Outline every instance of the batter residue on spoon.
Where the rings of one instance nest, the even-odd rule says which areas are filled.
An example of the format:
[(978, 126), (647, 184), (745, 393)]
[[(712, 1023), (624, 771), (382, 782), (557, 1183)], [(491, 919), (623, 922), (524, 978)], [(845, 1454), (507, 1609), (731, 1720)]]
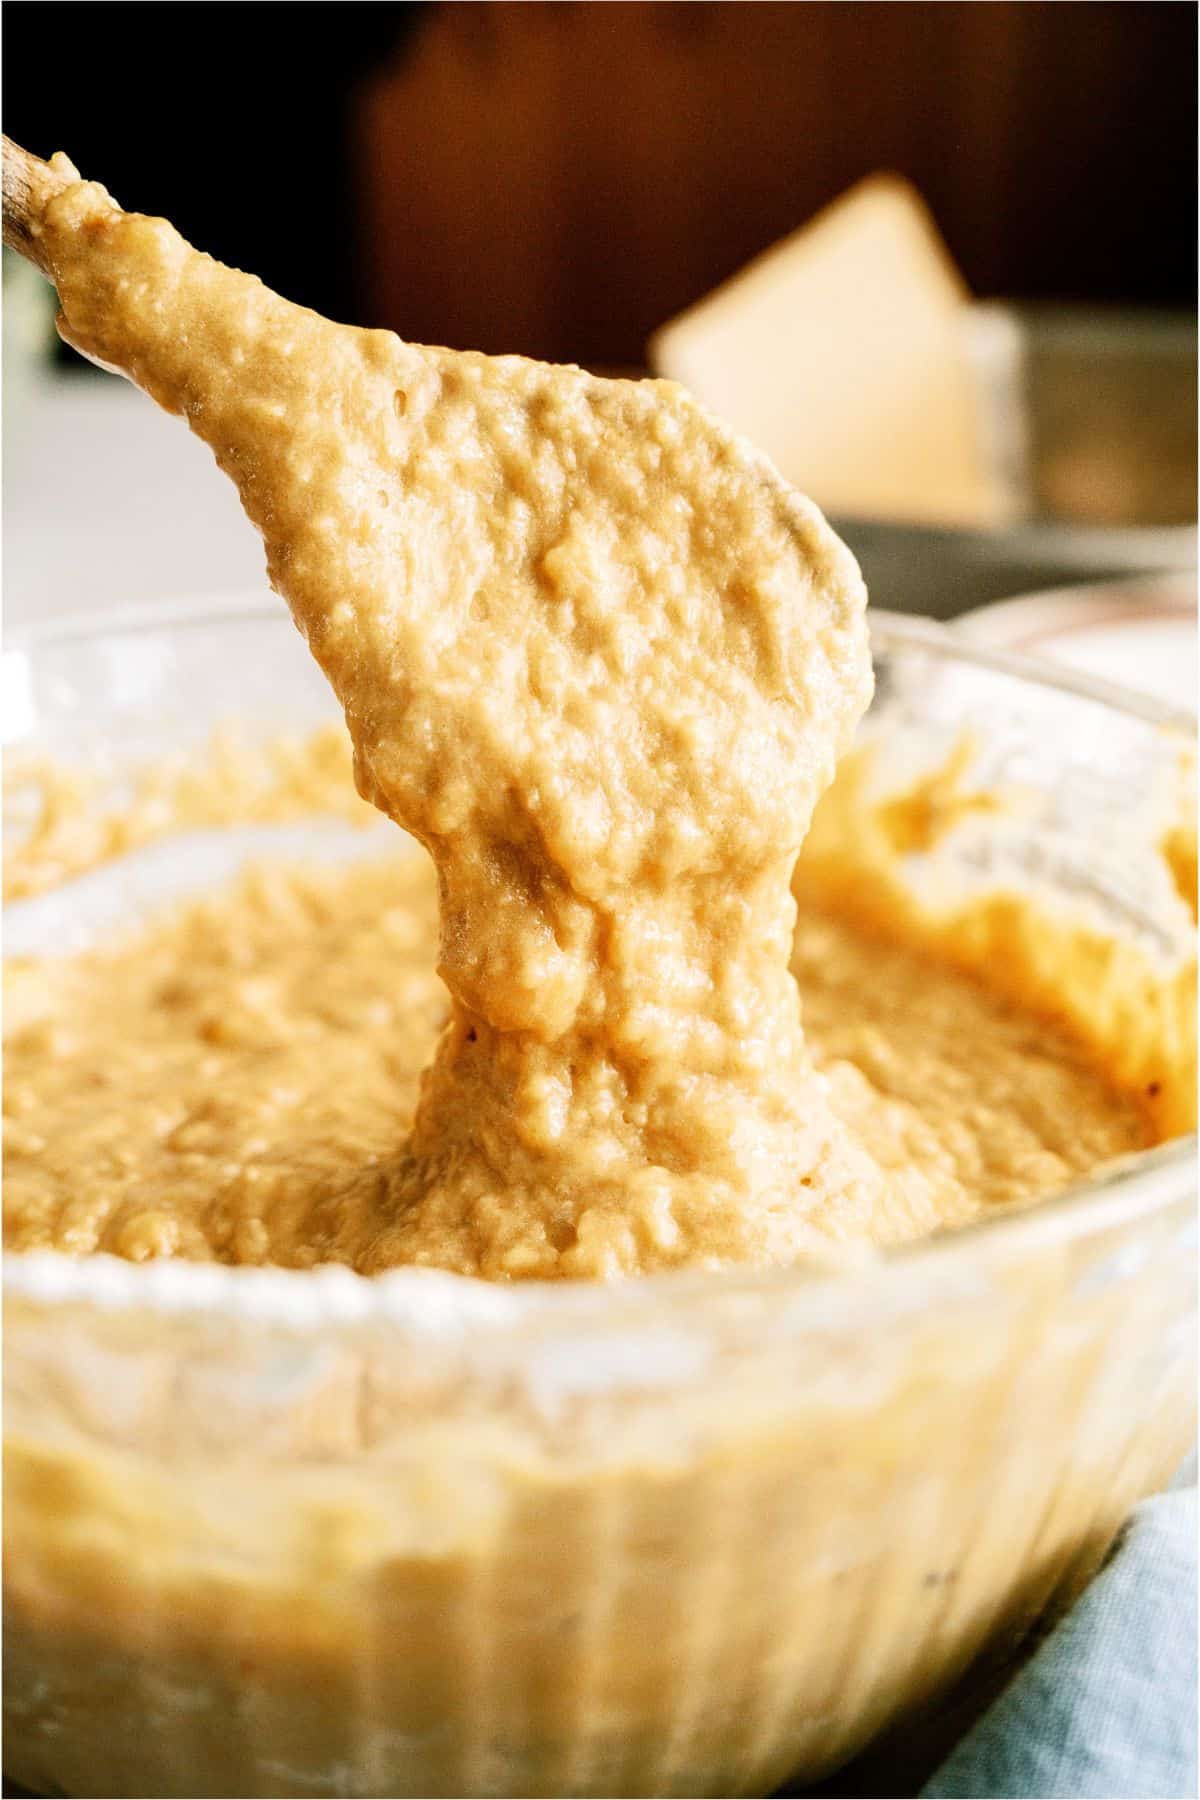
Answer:
[(612, 1276), (676, 1265), (788, 1262), (832, 1239), (886, 1239), (913, 1202), (846, 1124), (805, 1043), (790, 959), (796, 911), (788, 885), (808, 823), (872, 691), (861, 581), (853, 561), (817, 513), (756, 454), (670, 384), (602, 381), (577, 370), (426, 348), (329, 323), (191, 249), (166, 222), (127, 214), (58, 158), (70, 185), (46, 207), (39, 238), (61, 296), (63, 335), (86, 355), (125, 372), (210, 444), (264, 538), (270, 574), (346, 710), (360, 791), (426, 845), (437, 869), (441, 964), (452, 1005), (407, 1136), (322, 1224), (322, 1252), (370, 1271), (414, 1260), (495, 1277)]

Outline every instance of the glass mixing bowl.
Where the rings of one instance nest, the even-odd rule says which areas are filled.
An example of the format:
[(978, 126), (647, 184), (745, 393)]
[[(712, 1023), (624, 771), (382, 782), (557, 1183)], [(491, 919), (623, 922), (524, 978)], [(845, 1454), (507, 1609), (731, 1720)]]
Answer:
[[(612, 1287), (489, 1286), (438, 1272), (403, 1270), (370, 1282), (333, 1266), (310, 1273), (35, 1255), (7, 1258), (5, 1310), (5, 1759), (11, 1776), (39, 1791), (84, 1795), (592, 1795), (761, 1793), (832, 1770), (890, 1723), (946, 1696), (1088, 1575), (1137, 1499), (1167, 1482), (1194, 1436), (1193, 1141), (1138, 1156), (1064, 1197), (842, 1270), (675, 1275)], [(3, 693), (9, 744), (83, 765), (115, 795), (133, 764), (199, 748), (227, 719), (264, 738), (333, 717), (333, 701), (277, 602), (264, 598), (55, 626), (7, 653)], [(1037, 862), (1042, 880), (1085, 867), (1113, 913), (1175, 955), (1155, 898), (1126, 883), (1111, 854), (1188, 727), (1155, 707), (886, 616), (873, 621), (879, 689), (872, 720), (883, 741), (970, 724), (997, 768), (1014, 769), (1054, 823), (1056, 855)], [(8, 908), (9, 949), (71, 941), (73, 929), (214, 876), (263, 840), (232, 825), (110, 859), (100, 900), (96, 872)], [(296, 831), (340, 855), (338, 829), (316, 818)]]

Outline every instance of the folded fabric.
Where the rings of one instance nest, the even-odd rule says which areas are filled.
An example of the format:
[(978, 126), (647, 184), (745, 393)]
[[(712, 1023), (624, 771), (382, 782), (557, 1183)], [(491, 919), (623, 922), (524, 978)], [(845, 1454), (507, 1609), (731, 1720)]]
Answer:
[(1108, 1563), (998, 1699), (921, 1791), (924, 1800), (1194, 1800), (1197, 1793), (1197, 1497), (1193, 1487), (1160, 1495), (1137, 1508)]

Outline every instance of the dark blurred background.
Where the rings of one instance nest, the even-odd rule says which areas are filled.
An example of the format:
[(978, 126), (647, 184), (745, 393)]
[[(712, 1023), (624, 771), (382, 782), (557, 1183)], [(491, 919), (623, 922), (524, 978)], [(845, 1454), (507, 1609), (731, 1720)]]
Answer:
[(194, 242), (316, 308), (423, 340), (623, 367), (639, 364), (651, 330), (868, 171), (889, 167), (910, 176), (925, 195), (977, 294), (1190, 306), (1196, 275), (1196, 8), (1190, 4), (441, 4), (74, 4), (8, 0), (4, 8), (4, 129), (39, 154), (61, 146), (130, 208), (167, 213)]

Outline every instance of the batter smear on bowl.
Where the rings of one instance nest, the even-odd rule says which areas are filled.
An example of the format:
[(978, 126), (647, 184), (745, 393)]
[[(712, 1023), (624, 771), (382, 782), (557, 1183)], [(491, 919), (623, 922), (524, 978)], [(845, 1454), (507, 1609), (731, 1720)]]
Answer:
[[(387, 1156), (324, 1186), (307, 1218), (307, 1252), (370, 1272), (415, 1261), (495, 1278), (620, 1276), (670, 1267), (789, 1263), (834, 1241), (883, 1241), (938, 1222), (919, 1164), (895, 1172), (919, 1134), (892, 1133), (881, 1161), (806, 1044), (791, 959), (797, 912), (789, 884), (810, 818), (872, 694), (863, 586), (854, 562), (812, 505), (788, 488), (769, 463), (670, 383), (600, 380), (576, 369), (408, 345), (390, 333), (337, 327), (190, 248), (167, 222), (126, 213), (58, 156), (52, 191), (32, 226), (38, 256), (59, 289), (62, 335), (85, 355), (126, 374), (209, 443), (265, 541), (269, 573), (346, 711), (360, 792), (427, 847), (437, 872), (441, 973), (452, 1001), (406, 1135)], [(1143, 1146), (1146, 1118), (1096, 1079), (1105, 1151)], [(143, 1256), (177, 1248), (181, 1235), (164, 1226), (106, 1246)]]

